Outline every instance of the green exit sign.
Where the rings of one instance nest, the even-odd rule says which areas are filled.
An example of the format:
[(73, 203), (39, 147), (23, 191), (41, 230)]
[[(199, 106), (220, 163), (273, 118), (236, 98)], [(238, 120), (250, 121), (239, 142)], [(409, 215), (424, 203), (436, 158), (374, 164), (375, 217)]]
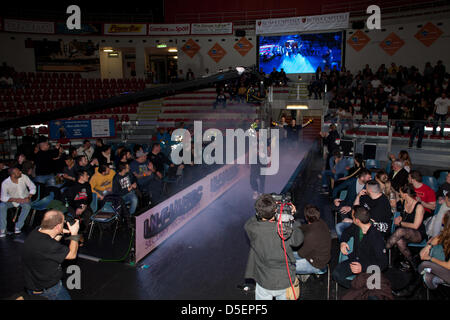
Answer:
[(157, 48), (166, 48), (167, 46), (167, 44), (159, 44), (158, 43)]

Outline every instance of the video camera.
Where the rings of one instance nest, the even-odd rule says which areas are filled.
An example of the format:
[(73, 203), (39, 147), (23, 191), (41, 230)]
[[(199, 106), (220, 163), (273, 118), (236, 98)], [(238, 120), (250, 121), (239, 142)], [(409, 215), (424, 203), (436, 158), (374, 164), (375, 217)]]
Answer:
[(283, 234), (278, 234), (284, 239), (288, 238), (292, 234), (293, 230), (294, 217), (292, 212), (292, 208), (291, 195), (289, 194), (280, 194), (272, 193), (271, 196), (275, 200), (277, 207), (275, 218), (279, 223), (281, 218), (281, 221)]

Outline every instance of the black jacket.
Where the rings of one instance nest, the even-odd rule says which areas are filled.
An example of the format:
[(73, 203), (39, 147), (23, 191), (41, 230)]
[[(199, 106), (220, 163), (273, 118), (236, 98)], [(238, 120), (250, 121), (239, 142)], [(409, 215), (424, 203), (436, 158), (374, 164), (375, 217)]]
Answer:
[(330, 154), (334, 154), (332, 153), (336, 150), (339, 150), (339, 146), (336, 142), (336, 140), (340, 139), (340, 136), (337, 130), (333, 130), (331, 131), (330, 131), (328, 136), (324, 138), (323, 137), (323, 142), (327, 147), (329, 155)]
[(76, 183), (70, 187), (64, 192), (64, 196), (67, 200), (70, 207), (74, 209), (80, 208), (82, 203), (90, 207), (92, 200), (92, 191), (89, 182), (82, 184)]
[(391, 186), (398, 192), (400, 188), (404, 185), (408, 183), (408, 173), (403, 167), (395, 176), (393, 179), (394, 173), (394, 171), (391, 171), (389, 175), (389, 179), (391, 182)]
[(379, 266), (382, 272), (388, 265), (388, 259), (386, 254), (385, 243), (382, 234), (373, 226), (371, 226), (363, 237), (359, 242), (360, 228), (353, 223), (351, 226), (345, 229), (341, 237), (341, 242), (348, 242), (353, 236), (354, 243), (352, 252), (348, 256), (350, 262), (359, 262), (362, 267), (362, 272), (366, 272), (368, 266), (373, 265)]
[[(283, 248), (283, 243), (277, 232), (277, 222), (258, 221), (255, 216), (246, 221), (245, 227), (250, 243), (250, 250), (245, 274), (245, 278), (253, 279), (262, 287), (269, 290), (280, 290), (290, 287), (289, 277), (287, 271), (286, 260)], [(295, 279), (296, 263), (291, 246), (296, 247), (300, 246), (303, 242), (303, 234), (297, 222), (295, 222), (292, 235), (285, 241), (285, 245), (291, 278), (293, 283)]]

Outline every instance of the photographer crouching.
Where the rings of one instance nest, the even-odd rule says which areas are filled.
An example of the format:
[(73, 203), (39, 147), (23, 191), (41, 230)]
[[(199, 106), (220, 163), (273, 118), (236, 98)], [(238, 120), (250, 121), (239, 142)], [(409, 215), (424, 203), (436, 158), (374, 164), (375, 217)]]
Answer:
[(293, 219), (293, 215), (296, 211), (295, 207), (281, 195), (262, 194), (255, 202), (256, 217), (254, 216), (247, 221), (244, 227), (250, 241), (250, 251), (245, 274), (245, 278), (250, 279), (254, 279), (256, 283), (255, 294), (255, 300), (271, 300), (275, 297), (278, 300), (298, 299), (299, 294), (299, 283), (296, 277), (296, 261), (294, 257), (292, 247), (297, 247), (301, 245), (303, 241), (303, 234), (299, 227), (301, 225)]
[[(42, 220), (40, 227), (33, 230), (25, 240), (22, 254), (22, 258), (26, 291), (29, 295), (45, 297), (50, 300), (71, 300), (69, 293), (62, 283), (63, 272), (61, 265), (65, 259), (72, 260), (76, 258), (78, 249), (78, 240), (79, 220), (77, 220), (71, 225), (67, 222), (68, 230), (64, 229), (65, 220), (62, 212), (55, 210), (51, 210), (46, 212)], [(63, 245), (59, 243), (64, 233), (70, 233), (70, 243), (69, 247)]]

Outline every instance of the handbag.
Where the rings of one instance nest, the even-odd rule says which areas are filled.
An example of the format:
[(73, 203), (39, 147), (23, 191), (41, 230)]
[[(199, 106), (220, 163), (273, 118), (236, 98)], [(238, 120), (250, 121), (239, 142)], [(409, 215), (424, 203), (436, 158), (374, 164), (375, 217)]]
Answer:
[[(295, 281), (293, 285), (294, 289), (294, 291), (293, 292), (292, 287), (287, 288), (286, 291), (286, 296), (287, 300), (295, 300), (299, 298), (300, 292), (300, 283), (298, 278), (296, 277)], [(295, 292), (295, 296), (294, 298), (294, 294)]]

